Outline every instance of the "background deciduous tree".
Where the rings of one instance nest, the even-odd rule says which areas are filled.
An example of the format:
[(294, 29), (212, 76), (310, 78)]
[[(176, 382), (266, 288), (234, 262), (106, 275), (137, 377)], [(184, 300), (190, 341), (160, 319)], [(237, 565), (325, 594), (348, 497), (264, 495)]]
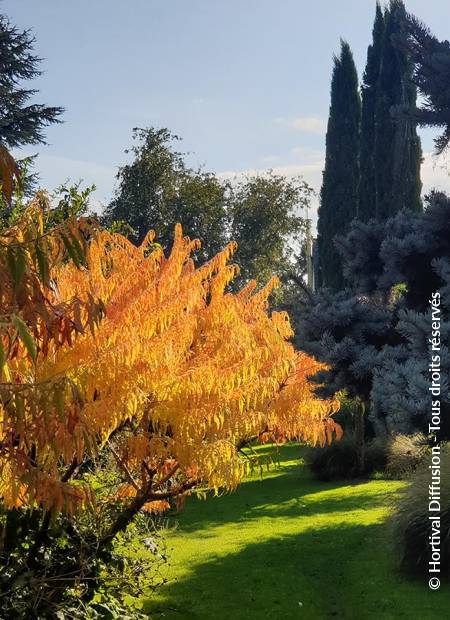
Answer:
[(118, 183), (116, 195), (106, 209), (104, 219), (107, 224), (117, 221), (124, 221), (132, 227), (131, 240), (140, 244), (150, 228), (158, 230), (158, 238), (164, 249), (170, 249), (174, 225), (179, 221), (187, 234), (195, 235), (202, 241), (201, 259), (211, 258), (226, 242), (225, 234), (226, 212), (225, 188), (214, 175), (193, 170), (186, 165), (183, 154), (175, 150), (173, 145), (179, 138), (167, 129), (143, 129), (135, 128), (133, 132), (134, 146), (128, 151), (132, 156), (132, 161), (120, 168), (117, 175)]
[(266, 281), (274, 274), (286, 281), (292, 276), (301, 279), (305, 270), (304, 256), (302, 250), (305, 239), (306, 225), (305, 214), (313, 191), (302, 178), (292, 179), (270, 173), (263, 176), (249, 177), (231, 187), (229, 202), (229, 216), (230, 224), (229, 237), (237, 243), (236, 260), (239, 265), (242, 278), (244, 282), (255, 278), (260, 284)]
[(167, 129), (134, 129), (135, 146), (131, 149), (132, 161), (119, 170), (116, 195), (106, 209), (103, 222), (109, 226), (115, 221), (122, 221), (132, 227), (131, 239), (136, 243), (141, 243), (149, 227), (158, 230), (158, 240), (164, 249), (170, 249), (173, 228), (177, 222), (181, 223), (185, 232), (200, 239), (202, 245), (195, 253), (195, 257), (200, 263), (210, 258), (229, 241), (234, 240), (238, 245), (236, 257), (241, 274), (235, 285), (255, 279), (261, 284), (275, 274), (283, 278), (283, 291), (288, 287), (287, 282), (302, 279), (305, 269), (303, 249), (306, 227), (305, 216), (313, 190), (302, 178), (291, 179), (271, 173), (228, 182), (211, 173), (193, 170), (186, 164), (184, 155), (174, 149), (174, 142), (179, 139)]

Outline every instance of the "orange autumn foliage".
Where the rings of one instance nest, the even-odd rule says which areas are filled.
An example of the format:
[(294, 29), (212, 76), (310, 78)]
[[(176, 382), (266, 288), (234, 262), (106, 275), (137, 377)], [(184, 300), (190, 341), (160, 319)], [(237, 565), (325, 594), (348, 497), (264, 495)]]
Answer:
[(229, 262), (235, 248), (232, 243), (205, 265), (195, 267), (191, 256), (199, 243), (182, 236), (181, 226), (176, 227), (172, 250), (166, 258), (150, 233), (139, 248), (122, 236), (101, 230), (84, 221), (70, 221), (44, 234), (41, 205), (35, 200), (18, 226), (5, 232), (0, 240), (1, 359), (0, 494), (5, 507), (38, 505), (47, 510), (73, 512), (87, 502), (95, 502), (95, 492), (79, 472), (82, 463), (95, 462), (99, 454), (107, 451), (122, 480), (115, 499), (151, 511), (164, 510), (170, 497), (179, 497), (199, 485), (219, 491), (235, 488), (247, 469), (236, 448), (245, 438), (260, 437), (301, 440), (312, 444), (329, 442), (342, 431), (331, 416), (337, 408), (336, 402), (316, 399), (306, 378), (322, 367), (313, 359), (295, 351), (289, 340), (292, 333), (287, 314), (278, 311), (268, 315), (268, 296), (276, 283), (274, 279), (258, 292), (252, 282), (235, 295), (226, 290), (238, 269)]
[(0, 177), (1, 193), (4, 200), (8, 203), (10, 203), (12, 198), (14, 187), (14, 182), (20, 186), (20, 171), (16, 162), (4, 145), (0, 144)]

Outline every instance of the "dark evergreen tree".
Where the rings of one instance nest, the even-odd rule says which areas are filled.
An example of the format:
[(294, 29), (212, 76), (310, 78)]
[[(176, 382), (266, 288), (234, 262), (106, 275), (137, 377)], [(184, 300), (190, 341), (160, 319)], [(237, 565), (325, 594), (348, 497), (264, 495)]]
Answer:
[[(405, 201), (403, 209), (387, 219), (387, 208), (378, 218), (363, 222), (355, 219), (347, 236), (336, 238), (336, 247), (342, 257), (343, 271), (348, 287), (345, 292), (334, 293), (322, 290), (310, 296), (294, 317), (298, 345), (327, 364), (328, 369), (314, 378), (319, 384), (318, 393), (329, 396), (334, 391), (345, 390), (362, 404), (361, 411), (367, 409), (377, 433), (395, 432), (410, 433), (420, 430), (428, 435), (432, 400), (430, 389), (431, 331), (433, 327), (430, 299), (437, 303), (440, 329), (441, 437), (449, 439), (450, 433), (450, 197), (434, 192), (428, 197), (426, 211), (419, 210), (416, 201)], [(444, 126), (444, 132), (437, 142), (438, 152), (446, 147), (450, 139), (450, 44), (440, 44), (415, 18), (409, 17), (408, 30), (404, 31), (404, 8), (402, 2), (391, 2), (385, 17), (389, 34), (385, 34), (381, 73), (378, 85), (388, 86), (389, 66), (393, 84), (399, 85), (399, 77), (412, 74), (406, 63), (410, 57), (416, 62), (415, 79), (426, 100), (422, 110), (415, 110), (407, 96), (411, 95), (409, 80), (403, 82), (402, 97), (381, 100), (386, 105), (375, 109), (386, 126), (386, 135), (397, 146), (410, 151), (418, 166), (418, 143), (414, 140), (417, 119), (425, 125)], [(404, 153), (398, 164), (390, 157), (399, 153), (386, 145), (385, 157), (393, 171), (405, 160)], [(410, 194), (417, 197), (419, 184), (410, 166)], [(393, 196), (398, 194), (395, 184), (402, 180), (392, 174), (388, 179)], [(410, 121), (410, 140), (396, 133)], [(396, 10), (400, 27), (394, 31)], [(406, 72), (394, 71), (395, 67), (408, 67)]]
[(326, 364), (328, 369), (316, 374), (311, 380), (318, 384), (317, 391), (319, 396), (328, 397), (345, 390), (348, 395), (359, 403), (355, 417), (355, 435), (358, 459), (357, 468), (361, 474), (364, 469), (364, 431), (366, 412), (369, 408), (373, 379), (373, 372), (385, 343), (396, 339), (389, 310), (378, 300), (349, 293), (348, 290), (333, 293), (326, 289), (322, 289), (311, 295), (293, 318), (296, 329), (296, 345)]
[(38, 68), (41, 61), (39, 57), (33, 54), (34, 37), (30, 30), (21, 31), (11, 24), (4, 15), (0, 15), (0, 144), (9, 148), (32, 144), (45, 143), (43, 128), (59, 121), (59, 117), (64, 110), (60, 107), (51, 107), (29, 102), (37, 92), (35, 89), (24, 88), (23, 83), (38, 77), (42, 73)]
[(427, 434), (431, 408), (429, 363), (431, 358), (430, 339), (432, 324), (430, 300), (439, 295), (440, 351), (442, 437), (450, 438), (450, 198), (440, 193), (432, 193), (428, 198), (426, 212), (415, 212), (405, 209), (386, 221), (354, 222), (348, 235), (337, 240), (349, 286), (345, 292), (320, 291), (310, 297), (295, 319), (298, 345), (328, 365), (328, 370), (318, 375), (319, 393), (328, 396), (335, 391), (344, 389), (364, 404), (377, 431), (410, 433), (419, 430)]
[(356, 216), (358, 201), (360, 128), (361, 114), (361, 104), (358, 86), (358, 76), (349, 44), (342, 40), (340, 56), (334, 58), (331, 88), (331, 100), (326, 139), (326, 156), (319, 212), (318, 227), (319, 283), (335, 290), (342, 288), (344, 284), (340, 257), (334, 245), (334, 239), (337, 234), (345, 233), (352, 219)]
[(407, 20), (406, 12), (402, 0), (391, 0), (383, 18), (385, 23), (381, 54), (381, 61), (377, 89), (375, 117), (374, 165), (376, 194), (375, 217), (380, 220), (385, 220), (401, 209), (421, 210), (421, 183), (420, 178), (421, 148), (416, 129), (416, 123), (411, 114), (416, 107), (416, 88), (412, 81), (413, 67), (409, 54), (395, 44), (395, 38), (406, 30)]
[(446, 149), (450, 141), (450, 41), (439, 41), (429, 30), (425, 25), (412, 15), (408, 15), (407, 27), (406, 31), (399, 34), (396, 38), (397, 45), (405, 53), (410, 53), (415, 64), (414, 81), (425, 100), (423, 106), (415, 111), (414, 118), (421, 126), (443, 127), (443, 132), (435, 141), (436, 151), (439, 155)]
[(372, 43), (368, 49), (366, 66), (361, 90), (362, 96), (361, 137), (360, 162), (360, 173), (358, 217), (361, 221), (367, 221), (375, 216), (376, 210), (376, 193), (374, 159), (375, 133), (375, 114), (377, 99), (377, 89), (379, 77), (384, 30), (384, 16), (383, 11), (377, 1), (372, 37)]

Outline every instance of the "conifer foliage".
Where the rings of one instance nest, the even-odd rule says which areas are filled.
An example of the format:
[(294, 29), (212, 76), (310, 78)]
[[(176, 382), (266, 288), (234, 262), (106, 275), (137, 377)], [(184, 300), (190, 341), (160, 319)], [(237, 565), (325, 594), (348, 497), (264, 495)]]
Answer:
[(39, 144), (45, 141), (43, 130), (46, 126), (59, 122), (59, 117), (63, 111), (62, 107), (57, 107), (34, 103), (30, 101), (36, 93), (35, 89), (24, 87), (24, 82), (35, 79), (42, 73), (39, 68), (41, 59), (32, 52), (35, 40), (30, 30), (21, 31), (10, 23), (5, 15), (0, 15), (0, 144), (8, 148), (31, 144)]
[(376, 190), (374, 160), (375, 134), (375, 117), (383, 40), (384, 32), (384, 13), (380, 6), (377, 2), (372, 37), (372, 44), (368, 47), (366, 68), (363, 77), (361, 89), (362, 99), (360, 167), (359, 201), (358, 206), (358, 220), (367, 221), (376, 215)]
[[(423, 46), (431, 41), (430, 34), (416, 21), (408, 17), (402, 0), (390, 0), (389, 5), (384, 9), (377, 3), (371, 43), (368, 49), (367, 60), (362, 86), (362, 107), (359, 102), (357, 74), (348, 44), (342, 43), (341, 55), (335, 62), (332, 79), (330, 112), (326, 142), (326, 158), (318, 220), (318, 250), (319, 260), (318, 283), (340, 291), (344, 285), (340, 255), (335, 246), (336, 235), (345, 235), (354, 217), (366, 223), (373, 218), (383, 222), (403, 209), (418, 211), (422, 210), (420, 170), (422, 158), (420, 141), (416, 129), (418, 117), (425, 124), (426, 113), (418, 114), (416, 108), (416, 86), (413, 81), (414, 69), (413, 58), (424, 58)], [(414, 76), (423, 90), (424, 85), (424, 64), (421, 72), (417, 69)]]
[(361, 105), (358, 87), (358, 77), (351, 50), (347, 42), (342, 41), (340, 55), (334, 58), (334, 63), (331, 87), (331, 100), (326, 140), (326, 155), (318, 223), (319, 283), (336, 290), (343, 287), (343, 278), (340, 258), (334, 244), (334, 236), (344, 233), (357, 212), (359, 173), (359, 152)]
[(410, 433), (419, 430), (428, 434), (432, 398), (430, 390), (430, 339), (433, 326), (431, 300), (435, 299), (438, 308), (433, 318), (439, 325), (439, 357), (441, 424), (442, 437), (450, 437), (449, 413), (450, 399), (448, 379), (450, 368), (449, 286), (450, 278), (450, 200), (443, 193), (431, 193), (425, 212), (412, 213), (405, 209), (386, 221), (354, 222), (348, 235), (338, 240), (339, 249), (343, 257), (344, 273), (351, 289), (334, 294), (323, 290), (311, 296), (298, 321), (298, 343), (306, 351), (328, 365), (315, 379), (320, 383), (319, 392), (325, 396), (343, 389), (363, 403), (379, 433), (391, 432)]
[(416, 122), (413, 117), (416, 101), (416, 88), (412, 81), (413, 65), (409, 55), (395, 45), (395, 38), (406, 29), (407, 19), (406, 11), (402, 0), (391, 0), (384, 17), (384, 25), (378, 82), (376, 90), (375, 118), (374, 163), (376, 207), (374, 215), (378, 220), (385, 220), (404, 208), (419, 212), (422, 208), (420, 195), (421, 191), (420, 173), (421, 155), (420, 141), (416, 129)]
[(428, 28), (413, 15), (409, 14), (406, 29), (397, 36), (396, 42), (399, 48), (410, 54), (414, 63), (414, 81), (425, 100), (421, 108), (414, 111), (414, 118), (420, 125), (425, 126), (439, 127), (443, 128), (442, 134), (435, 140), (436, 150), (438, 154), (442, 153), (448, 146), (450, 138), (450, 41), (440, 41), (432, 34)]

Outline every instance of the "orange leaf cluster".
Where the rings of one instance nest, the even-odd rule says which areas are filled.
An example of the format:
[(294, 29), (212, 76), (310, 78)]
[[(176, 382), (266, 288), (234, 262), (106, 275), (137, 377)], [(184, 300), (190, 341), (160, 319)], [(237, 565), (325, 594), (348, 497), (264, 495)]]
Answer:
[[(3, 346), (0, 422), (0, 494), (6, 506), (15, 506), (18, 501), (51, 509), (72, 511), (83, 503), (93, 501), (92, 489), (73, 475), (86, 459), (94, 461), (102, 450), (110, 449), (125, 484), (119, 491), (119, 499), (141, 498), (141, 508), (153, 511), (167, 507), (167, 500), (200, 484), (217, 491), (236, 487), (246, 470), (237, 448), (242, 440), (263, 434), (323, 444), (342, 432), (331, 416), (337, 404), (315, 398), (306, 378), (321, 366), (307, 355), (297, 353), (288, 340), (292, 332), (286, 313), (267, 313), (267, 298), (276, 283), (275, 279), (258, 292), (252, 282), (235, 295), (226, 290), (238, 269), (229, 262), (235, 247), (231, 244), (207, 263), (196, 268), (190, 256), (199, 243), (182, 236), (181, 226), (176, 227), (172, 250), (167, 258), (153, 242), (153, 232), (137, 248), (121, 235), (99, 231), (83, 236), (83, 222), (72, 224), (69, 249), (79, 253), (79, 261), (47, 260), (48, 278), (44, 278), (33, 249), (27, 250), (22, 282), (31, 282), (23, 293), (28, 303), (14, 309), (16, 301), (13, 278), (6, 261), (9, 239), (0, 246), (0, 297), (6, 315), (17, 313), (26, 328), (26, 334), (5, 319), (2, 330)], [(29, 248), (30, 222), (25, 219), (23, 239)]]
[(20, 172), (17, 164), (14, 159), (5, 147), (0, 144), (0, 175), (1, 191), (4, 199), (9, 203), (11, 200), (13, 193), (14, 179), (18, 184), (20, 181)]

